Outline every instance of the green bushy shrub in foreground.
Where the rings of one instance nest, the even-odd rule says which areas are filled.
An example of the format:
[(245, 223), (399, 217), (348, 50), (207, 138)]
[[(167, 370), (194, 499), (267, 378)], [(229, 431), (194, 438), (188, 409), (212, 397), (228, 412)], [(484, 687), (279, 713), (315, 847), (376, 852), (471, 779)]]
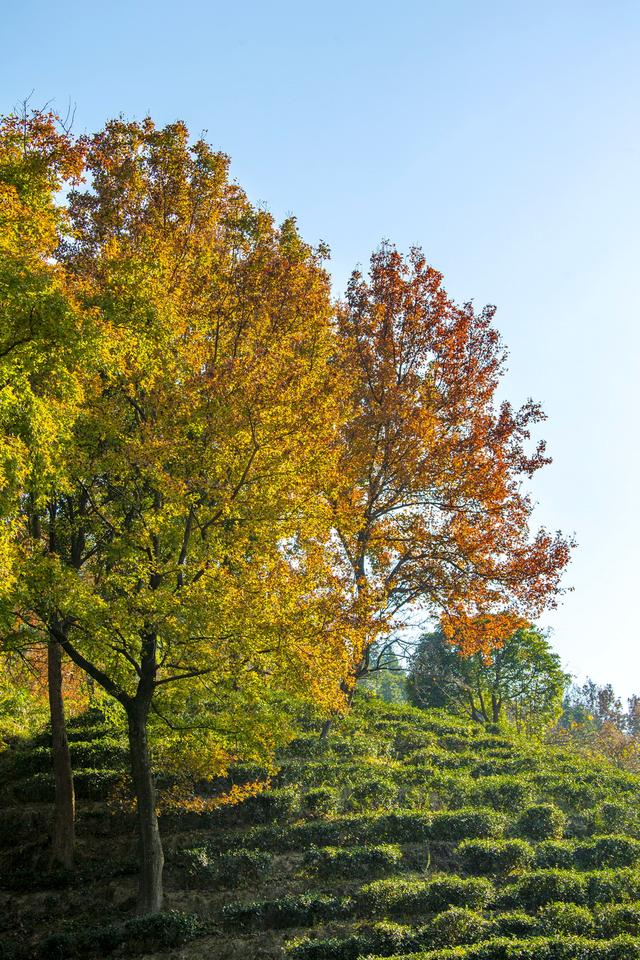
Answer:
[(399, 951), (408, 951), (420, 949), (424, 945), (418, 928), (390, 922), (381, 922), (363, 928), (345, 937), (334, 937), (314, 939), (305, 938), (292, 941), (285, 946), (285, 956), (291, 960), (358, 960), (362, 956), (368, 955), (373, 951), (379, 951), (385, 955)]
[(485, 838), (503, 835), (506, 820), (504, 815), (493, 810), (476, 808), (464, 808), (459, 810), (439, 811), (431, 813), (402, 811), (385, 814), (372, 813), (328, 818), (296, 823), (286, 827), (274, 826), (258, 827), (246, 833), (243, 842), (245, 846), (284, 850), (302, 850), (310, 846), (342, 846), (354, 844), (379, 843), (459, 842), (467, 838)]
[(358, 812), (388, 808), (394, 805), (398, 797), (398, 787), (391, 779), (380, 777), (375, 777), (356, 783), (349, 792), (345, 805), (347, 810)]
[(531, 803), (534, 793), (533, 785), (528, 781), (516, 776), (506, 775), (495, 775), (481, 778), (473, 788), (470, 798), (472, 802), (476, 802), (481, 805), (510, 811), (520, 809)]
[(609, 904), (605, 907), (596, 907), (594, 914), (595, 925), (598, 935), (604, 938), (612, 938), (625, 934), (632, 935), (636, 937), (640, 936), (640, 902)]
[(515, 831), (517, 835), (532, 840), (559, 839), (563, 835), (566, 824), (566, 815), (554, 804), (544, 803), (531, 806), (525, 809), (516, 822)]
[(397, 878), (375, 881), (362, 888), (358, 898), (361, 908), (369, 912), (388, 912), (392, 914), (419, 914), (440, 912), (452, 906), (466, 907), (474, 909), (483, 908), (492, 898), (493, 888), (490, 882), (483, 878), (463, 878), (442, 874), (426, 879)]
[(629, 867), (615, 870), (606, 870), (583, 872), (568, 870), (545, 870), (533, 871), (524, 875), (503, 889), (500, 895), (503, 904), (533, 910), (552, 902), (561, 902), (592, 906), (602, 903), (614, 903), (640, 899), (640, 874)]
[(572, 869), (574, 862), (575, 840), (546, 840), (537, 844), (535, 848), (535, 867), (542, 869)]
[(220, 854), (205, 846), (180, 851), (175, 858), (186, 874), (196, 885), (200, 883), (213, 884), (217, 886), (236, 886), (245, 881), (254, 881), (262, 879), (268, 875), (273, 865), (273, 858), (270, 853), (256, 850), (237, 849), (230, 853)]
[(514, 870), (527, 868), (532, 865), (534, 858), (534, 850), (529, 843), (521, 839), (496, 839), (476, 839), (463, 841), (458, 848), (458, 854), (464, 870), (473, 874), (497, 875), (506, 874)]
[(286, 948), (286, 955), (294, 960), (356, 960), (375, 951), (386, 955), (400, 950), (407, 951), (453, 945), (474, 943), (488, 937), (492, 925), (481, 914), (466, 908), (453, 907), (435, 916), (429, 923), (418, 927), (386, 922), (382, 922), (364, 927), (349, 936), (342, 938), (334, 937), (323, 939), (304, 939), (291, 942)]
[(136, 917), (119, 924), (112, 924), (79, 932), (54, 934), (42, 940), (37, 949), (37, 960), (67, 960), (74, 957), (91, 957), (103, 956), (125, 946), (128, 953), (143, 952), (154, 949), (179, 946), (207, 933), (206, 925), (195, 915), (172, 912)]
[(398, 845), (389, 845), (356, 846), (345, 848), (326, 847), (322, 848), (311, 848), (304, 857), (304, 864), (320, 875), (359, 876), (374, 875), (392, 870), (400, 865), (402, 861), (402, 851)]
[(292, 895), (272, 900), (232, 903), (223, 907), (222, 916), (225, 926), (239, 932), (258, 929), (281, 929), (298, 926), (310, 926), (318, 922), (338, 919), (351, 914), (353, 909), (353, 902), (346, 898), (341, 898), (318, 894), (308, 894), (296, 896)]
[(633, 866), (640, 861), (640, 841), (623, 835), (610, 835), (606, 836), (598, 836), (586, 841), (576, 844), (574, 854), (574, 862), (577, 867), (592, 869), (609, 867), (613, 868)]
[(586, 907), (571, 903), (549, 903), (540, 910), (537, 920), (538, 932), (542, 935), (549, 936), (555, 934), (577, 935), (584, 936), (592, 936), (594, 932), (594, 921), (590, 910)]
[[(383, 957), (386, 960), (640, 960), (640, 942), (632, 937), (622, 937), (607, 941), (596, 941), (579, 937), (569, 938), (538, 938), (522, 941), (503, 939), (490, 940), (473, 945), (440, 950)], [(382, 955), (371, 955), (366, 960), (383, 960)]]
[(327, 786), (322, 786), (307, 790), (302, 799), (302, 808), (305, 814), (313, 816), (323, 816), (335, 812), (338, 807), (338, 795), (335, 788)]

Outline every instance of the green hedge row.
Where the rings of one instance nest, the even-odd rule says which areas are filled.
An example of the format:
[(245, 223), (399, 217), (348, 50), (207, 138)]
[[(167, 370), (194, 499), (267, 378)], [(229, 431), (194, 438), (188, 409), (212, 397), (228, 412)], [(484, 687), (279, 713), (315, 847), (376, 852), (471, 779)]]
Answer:
[(275, 827), (260, 828), (247, 832), (244, 842), (248, 846), (284, 849), (303, 849), (309, 846), (340, 846), (370, 842), (399, 843), (417, 843), (422, 841), (445, 842), (458, 842), (467, 838), (483, 838), (499, 836), (503, 833), (506, 821), (504, 815), (491, 809), (465, 808), (459, 810), (432, 812), (403, 812), (384, 814), (352, 815), (323, 820), (295, 823), (285, 828)]
[(36, 952), (37, 960), (70, 960), (77, 957), (93, 958), (106, 955), (120, 948), (126, 948), (128, 954), (145, 952), (166, 947), (179, 946), (204, 935), (208, 930), (202, 920), (194, 915), (175, 912), (169, 912), (133, 918), (124, 922), (76, 932), (54, 934), (41, 941)]
[(222, 911), (223, 922), (227, 927), (240, 932), (261, 929), (284, 929), (288, 927), (307, 926), (320, 922), (339, 919), (353, 914), (355, 904), (351, 899), (329, 896), (321, 894), (307, 894), (297, 896), (291, 895), (272, 900), (232, 903), (225, 906)]
[(222, 854), (205, 845), (200, 847), (181, 850), (172, 859), (184, 872), (193, 885), (207, 884), (207, 886), (234, 887), (248, 881), (253, 882), (261, 880), (270, 874), (273, 867), (273, 855), (266, 851), (238, 849), (226, 854)]
[[(112, 791), (123, 779), (123, 771), (111, 769), (82, 769), (74, 771), (74, 786), (77, 799), (100, 800), (107, 800)], [(37, 773), (26, 779), (13, 784), (13, 794), (16, 799), (26, 802), (53, 802), (55, 794), (54, 780), (52, 773)]]
[(485, 907), (493, 897), (493, 885), (485, 878), (460, 878), (445, 873), (424, 879), (402, 878), (394, 878), (375, 881), (363, 887), (358, 896), (358, 902), (362, 912), (371, 913), (388, 913), (392, 915), (403, 915), (441, 912), (452, 906), (476, 909)]
[(355, 846), (346, 848), (326, 847), (313, 847), (305, 854), (304, 864), (315, 873), (329, 877), (335, 875), (346, 877), (352, 876), (356, 877), (386, 873), (398, 868), (402, 864), (403, 855), (399, 846), (389, 844), (385, 845)]
[(573, 904), (555, 903), (542, 908), (536, 916), (513, 912), (494, 915), (488, 918), (469, 909), (451, 908), (439, 914), (428, 923), (417, 927), (385, 922), (363, 927), (345, 938), (305, 939), (290, 942), (285, 949), (290, 960), (353, 960), (373, 954), (386, 957), (392, 954), (453, 946), (467, 946), (482, 941), (509, 938), (517, 939), (516, 950), (521, 948), (523, 938), (533, 939), (538, 948), (540, 941), (534, 938), (569, 937), (600, 937), (606, 940), (626, 935), (637, 937), (640, 932), (640, 904), (609, 905), (594, 911)]
[[(640, 942), (632, 937), (622, 937), (607, 941), (595, 941), (578, 937), (573, 938), (539, 938), (523, 941), (503, 939), (490, 940), (473, 945), (411, 954), (395, 955), (389, 960), (638, 960), (640, 956)], [(370, 956), (367, 960), (381, 960), (380, 956)]]
[(589, 872), (580, 872), (568, 870), (541, 870), (528, 873), (509, 884), (501, 891), (500, 898), (503, 905), (521, 907), (527, 910), (536, 910), (540, 907), (552, 902), (565, 902), (591, 906), (601, 903), (611, 903), (640, 900), (640, 873), (630, 868), (622, 868), (617, 870), (604, 870)]
[[(73, 768), (94, 768), (106, 766), (112, 769), (118, 766), (125, 766), (128, 761), (128, 748), (123, 742), (112, 737), (97, 737), (91, 740), (70, 740), (69, 745)], [(12, 777), (21, 778), (40, 773), (49, 773), (52, 765), (51, 750), (47, 745), (28, 749), (19, 749), (8, 753), (5, 758), (9, 773)], [(77, 730), (78, 734), (85, 732)]]

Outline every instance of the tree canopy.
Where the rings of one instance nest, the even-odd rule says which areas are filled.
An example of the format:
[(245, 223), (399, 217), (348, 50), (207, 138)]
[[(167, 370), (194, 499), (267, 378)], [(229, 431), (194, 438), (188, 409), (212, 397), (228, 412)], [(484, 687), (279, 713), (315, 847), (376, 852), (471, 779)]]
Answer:
[(490, 306), (477, 313), (470, 303), (459, 307), (445, 294), (440, 273), (428, 265), (419, 248), (405, 258), (387, 243), (372, 255), (368, 276), (354, 271), (338, 316), (341, 355), (350, 378), (352, 411), (344, 426), (340, 472), (344, 482), (333, 499), (335, 525), (357, 593), (371, 609), (374, 623), (358, 674), (368, 671), (371, 647), (388, 637), (391, 644), (404, 624), (427, 612), (440, 618), (445, 635), (465, 652), (488, 650), (556, 600), (572, 544), (559, 533), (530, 530), (532, 503), (521, 482), (549, 462), (543, 441), (527, 449), (532, 427), (545, 418), (539, 405), (529, 400), (519, 411), (495, 399), (506, 359)]
[(562, 535), (530, 530), (532, 504), (521, 483), (548, 462), (542, 442), (528, 450), (531, 429), (544, 415), (531, 400), (519, 411), (495, 401), (506, 358), (493, 322), (493, 310), (454, 305), (419, 249), (404, 257), (386, 243), (373, 255), (368, 277), (353, 273), (344, 303), (332, 302), (324, 248), (305, 244), (292, 217), (277, 225), (229, 176), (229, 159), (202, 140), (192, 141), (185, 125), (113, 120), (94, 136), (74, 138), (54, 116), (37, 112), (6, 118), (0, 128), (0, 437), (0, 540), (2, 647), (16, 654), (46, 651), (61, 862), (72, 863), (74, 793), (65, 722), (65, 658), (126, 713), (141, 853), (140, 910), (153, 912), (162, 906), (163, 854), (157, 819), (153, 751), (211, 776), (224, 772), (236, 757), (269, 758), (290, 727), (283, 699), (311, 701), (327, 715), (345, 710), (355, 683), (414, 613), (438, 612), (446, 642), (480, 660), (558, 596), (571, 545)]
[(466, 656), (464, 650), (448, 642), (441, 630), (422, 636), (411, 664), (408, 684), (412, 701), (422, 707), (443, 707), (456, 710), (482, 722), (507, 723), (528, 734), (545, 732), (555, 721), (561, 713), (563, 695), (570, 679), (562, 669), (560, 659), (541, 632), (531, 626), (517, 631), (489, 653), (479, 652)]

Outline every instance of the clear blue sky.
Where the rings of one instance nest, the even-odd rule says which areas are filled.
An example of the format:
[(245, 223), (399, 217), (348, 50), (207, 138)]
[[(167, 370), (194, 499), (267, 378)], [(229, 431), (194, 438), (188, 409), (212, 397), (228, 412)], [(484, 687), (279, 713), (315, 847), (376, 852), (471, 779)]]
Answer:
[(35, 105), (50, 99), (63, 112), (69, 100), (77, 104), (75, 130), (91, 132), (116, 113), (139, 118), (149, 112), (159, 124), (179, 118), (232, 156), (234, 174), (254, 200), (262, 201), (279, 217), (295, 212), (307, 240), (330, 242), (336, 292), (352, 269), (385, 237), (401, 246), (420, 243), (456, 298), (498, 304), (497, 322), (511, 351), (505, 393), (517, 403), (531, 395), (543, 402), (550, 419), (543, 429), (555, 462), (533, 483), (540, 521), (576, 534), (580, 544), (566, 580), (575, 590), (546, 622), (569, 669), (613, 684), (624, 694), (640, 690), (637, 545), (640, 541), (638, 414), (640, 386), (640, 1), (420, 0), (412, 2), (220, 3), (209, 0), (89, 3), (25, 1), (4, 5), (1, 27), (0, 110), (7, 111), (33, 89)]

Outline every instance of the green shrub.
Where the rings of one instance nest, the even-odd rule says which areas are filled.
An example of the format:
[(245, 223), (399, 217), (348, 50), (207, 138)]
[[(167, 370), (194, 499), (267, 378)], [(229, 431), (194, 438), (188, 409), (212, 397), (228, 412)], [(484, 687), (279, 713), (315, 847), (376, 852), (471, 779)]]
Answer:
[(464, 907), (453, 907), (440, 913), (432, 919), (425, 931), (425, 938), (433, 947), (448, 946), (454, 946), (474, 943), (487, 938), (491, 928), (490, 923), (484, 919), (482, 914)]
[(528, 910), (535, 910), (544, 905), (555, 901), (582, 904), (587, 902), (587, 892), (588, 876), (574, 871), (551, 870), (534, 871), (525, 875), (507, 887), (504, 892), (508, 902), (517, 907), (521, 907)]
[(431, 840), (454, 842), (469, 839), (497, 837), (504, 833), (505, 819), (503, 815), (491, 809), (470, 808), (460, 810), (440, 812), (433, 815), (430, 836)]
[(537, 920), (532, 916), (522, 911), (509, 911), (502, 913), (497, 913), (490, 919), (491, 937), (501, 937), (524, 938), (534, 935), (537, 928)]
[(282, 822), (292, 818), (300, 809), (300, 797), (299, 792), (294, 786), (288, 786), (271, 790), (266, 790), (251, 797), (233, 809), (233, 817), (247, 823), (268, 823), (274, 821)]
[(246, 761), (234, 763), (229, 769), (225, 778), (232, 784), (244, 785), (250, 783), (263, 781), (267, 780), (272, 772), (269, 768), (260, 763)]
[(237, 885), (247, 880), (255, 881), (264, 879), (273, 869), (273, 856), (268, 852), (244, 849), (237, 849), (231, 853), (225, 854), (219, 857), (216, 864), (218, 881), (226, 885)]
[[(113, 727), (102, 722), (74, 728), (70, 726), (70, 719), (67, 723), (67, 738), (70, 745), (76, 742), (80, 742), (84, 743), (95, 740), (100, 740), (113, 737), (114, 730)], [(51, 738), (50, 733), (47, 736), (47, 744), (49, 747)], [(124, 728), (122, 734), (124, 739)]]
[(408, 754), (404, 758), (405, 772), (408, 777), (411, 773), (405, 769), (417, 767), (421, 768), (421, 772), (427, 775), (431, 775), (437, 766), (433, 762), (434, 748), (430, 747), (417, 749)]
[(586, 874), (588, 903), (592, 905), (603, 903), (613, 903), (640, 899), (640, 873), (628, 868), (623, 868), (616, 870), (601, 870)]
[[(80, 799), (101, 800), (107, 799), (116, 785), (123, 780), (123, 770), (88, 769), (74, 770), (74, 784), (76, 797)], [(13, 790), (16, 799), (28, 802), (53, 802), (55, 793), (53, 774), (48, 773), (38, 773), (14, 785)]]
[(475, 908), (482, 908), (489, 902), (493, 893), (492, 885), (485, 878), (461, 878), (444, 874), (425, 879), (398, 878), (375, 881), (362, 888), (359, 898), (360, 905), (375, 912), (388, 912), (394, 915), (401, 914), (421, 914), (427, 912), (440, 912), (451, 906)]
[(222, 918), (225, 926), (238, 930), (267, 929), (282, 929), (294, 926), (310, 926), (318, 922), (337, 919), (350, 913), (352, 909), (352, 902), (347, 899), (318, 894), (306, 894), (297, 896), (291, 895), (272, 900), (232, 903), (223, 907)]
[(432, 733), (409, 725), (403, 725), (396, 728), (395, 734), (392, 744), (392, 752), (396, 757), (403, 758), (414, 753), (416, 751), (431, 748), (435, 745), (436, 739)]
[(362, 836), (362, 840), (379, 838), (388, 842), (418, 842), (429, 839), (431, 835), (433, 818), (431, 814), (410, 812), (400, 812), (379, 815), (369, 822), (369, 832), (367, 837)]
[(203, 935), (208, 930), (201, 919), (194, 915), (171, 911), (171, 912), (136, 917), (119, 924), (112, 924), (76, 932), (54, 934), (41, 941), (37, 949), (38, 960), (67, 960), (71, 957), (85, 956), (90, 957), (103, 956), (125, 946), (128, 953), (139, 953), (166, 947), (180, 946)]
[(263, 851), (246, 849), (237, 849), (230, 853), (222, 854), (206, 846), (183, 850), (178, 853), (175, 859), (192, 881), (232, 887), (248, 880), (254, 881), (262, 879), (270, 873), (273, 865), (272, 854)]
[(535, 867), (542, 869), (558, 868), (563, 869), (571, 869), (574, 865), (574, 861), (575, 841), (569, 840), (545, 840), (535, 846)]
[(609, 904), (605, 907), (596, 907), (594, 913), (595, 925), (598, 937), (611, 938), (626, 934), (632, 935), (636, 937), (640, 936), (640, 902)]
[(338, 797), (337, 792), (334, 787), (322, 786), (307, 790), (302, 799), (302, 808), (305, 813), (312, 816), (322, 816), (336, 812), (338, 805)]
[(346, 809), (354, 811), (369, 811), (392, 806), (398, 795), (398, 787), (394, 782), (385, 778), (379, 777), (363, 781), (354, 785), (349, 793), (346, 802)]
[(382, 922), (363, 928), (344, 938), (334, 937), (323, 939), (302, 939), (291, 942), (285, 946), (286, 956), (292, 960), (355, 960), (374, 951), (381, 951), (385, 956), (400, 950), (415, 950), (424, 945), (419, 929), (389, 922)]
[(361, 876), (381, 874), (396, 868), (402, 863), (402, 852), (399, 846), (393, 845), (355, 846), (343, 849), (334, 847), (314, 848), (308, 851), (304, 859), (304, 864), (321, 875), (330, 876), (334, 874), (346, 876)]
[(189, 879), (195, 881), (210, 881), (216, 877), (217, 873), (215, 865), (215, 859), (207, 847), (202, 847), (183, 849), (174, 855), (173, 861), (179, 865)]
[(47, 773), (51, 770), (52, 758), (51, 749), (48, 745), (39, 747), (24, 748), (8, 751), (2, 759), (6, 761), (8, 773), (15, 778), (21, 778), (30, 777), (38, 773)]
[(575, 865), (583, 868), (624, 867), (636, 865), (640, 859), (640, 841), (630, 837), (614, 835), (595, 837), (589, 841), (576, 845), (574, 855)]
[(594, 806), (602, 799), (606, 789), (603, 785), (587, 782), (581, 777), (558, 773), (551, 774), (541, 773), (533, 777), (541, 792), (555, 803), (566, 809), (577, 809), (583, 811)]
[(485, 776), (474, 788), (471, 795), (471, 800), (480, 804), (510, 811), (521, 808), (530, 803), (533, 797), (533, 789), (532, 784), (525, 780), (507, 775), (501, 776)]
[(117, 766), (124, 766), (128, 761), (129, 756), (128, 748), (120, 741), (111, 737), (107, 738), (98, 738), (88, 741), (78, 741), (70, 743), (70, 751), (73, 768), (85, 768), (92, 769), (106, 767), (113, 768)]
[(595, 833), (604, 834), (623, 833), (627, 834), (635, 832), (638, 828), (638, 811), (636, 806), (609, 801), (601, 804), (593, 811), (592, 816), (593, 829)]
[(540, 937), (528, 940), (494, 939), (472, 945), (392, 957), (369, 955), (366, 960), (640, 960), (640, 943), (632, 937), (622, 937), (609, 941), (594, 941), (582, 937), (556, 938), (545, 938)]
[(463, 841), (458, 848), (458, 852), (463, 868), (468, 872), (474, 874), (506, 874), (514, 870), (527, 868), (533, 863), (534, 851), (530, 844), (521, 839), (474, 839)]
[(542, 840), (562, 837), (566, 823), (566, 818), (564, 814), (556, 805), (546, 803), (531, 806), (524, 810), (515, 824), (515, 832), (520, 836), (533, 840)]
[(592, 935), (594, 926), (592, 912), (586, 907), (572, 903), (562, 902), (553, 902), (542, 907), (538, 916), (538, 928), (540, 935), (549, 936), (553, 934), (581, 935), (586, 936)]

